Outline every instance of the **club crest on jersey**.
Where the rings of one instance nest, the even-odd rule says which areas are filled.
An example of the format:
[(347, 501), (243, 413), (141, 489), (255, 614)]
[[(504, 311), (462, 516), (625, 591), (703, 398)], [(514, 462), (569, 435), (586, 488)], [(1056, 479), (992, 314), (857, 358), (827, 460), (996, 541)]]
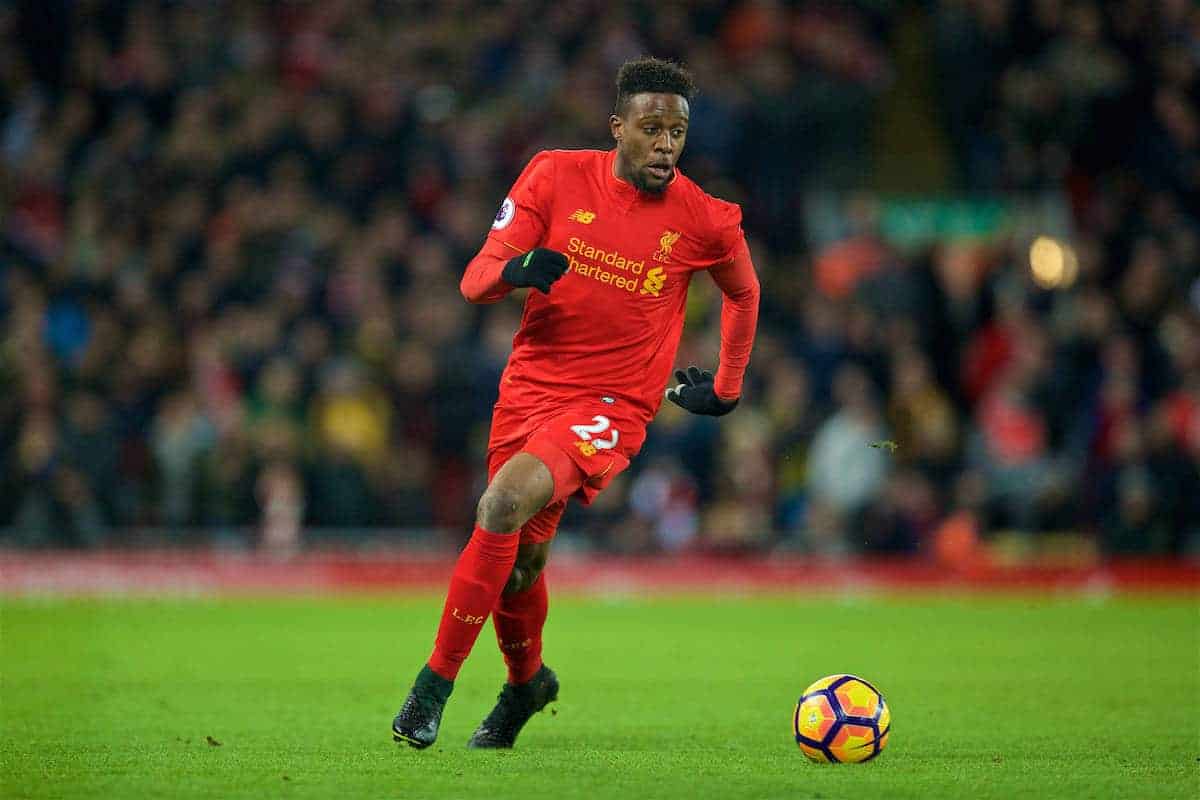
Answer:
[(660, 262), (666, 262), (670, 260), (672, 249), (674, 245), (680, 237), (681, 233), (669, 230), (664, 231), (659, 240), (659, 250), (653, 255), (653, 259)]
[(647, 272), (640, 294), (658, 297), (664, 286), (666, 281), (665, 271), (663, 267), (654, 267)]
[(492, 230), (501, 230), (507, 227), (513, 220), (515, 216), (515, 204), (511, 197), (506, 197), (502, 203), (494, 219), (492, 226)]
[(569, 216), (569, 220), (572, 221), (578, 222), (585, 225), (589, 225), (595, 220), (597, 216), (595, 212), (581, 209), (577, 209)]

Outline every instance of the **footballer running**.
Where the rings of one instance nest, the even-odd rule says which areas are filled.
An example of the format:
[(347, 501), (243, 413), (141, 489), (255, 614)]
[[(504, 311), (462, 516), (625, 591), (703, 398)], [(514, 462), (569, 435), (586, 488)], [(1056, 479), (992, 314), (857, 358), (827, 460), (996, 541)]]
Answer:
[(394, 739), (420, 749), (433, 744), (458, 673), (490, 614), (508, 673), (498, 701), (467, 743), (474, 748), (510, 748), (531, 716), (558, 698), (558, 677), (542, 660), (542, 631), (547, 616), (548, 592), (542, 567), (569, 497), (589, 505), (638, 452), (667, 387), (682, 332), (689, 283), (698, 272), (707, 272), (723, 293), (719, 362), (715, 373), (694, 367), (679, 371), (666, 397), (691, 413), (722, 416), (737, 406), (755, 335), (760, 291), (736, 205), (709, 196), (676, 168), (687, 137), (694, 82), (686, 69), (665, 60), (643, 58), (625, 63), (618, 72), (616, 106), (609, 120), (615, 150), (544, 150), (533, 157), (503, 200), (482, 249), (467, 266), (460, 289), (471, 303), (495, 303), (518, 288), (530, 288), (494, 409), (488, 448), (489, 483), (478, 503), (475, 528), (452, 574), (433, 650), (392, 725)]

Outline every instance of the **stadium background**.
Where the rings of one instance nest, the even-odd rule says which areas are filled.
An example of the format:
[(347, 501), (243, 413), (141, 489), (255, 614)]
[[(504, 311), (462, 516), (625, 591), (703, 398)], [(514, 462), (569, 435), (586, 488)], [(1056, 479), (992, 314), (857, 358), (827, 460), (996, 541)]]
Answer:
[[(1200, 13), (1192, 0), (862, 0), (858, 2), (143, 2), (0, 0), (0, 797), (11, 798), (653, 798), (1190, 799), (1199, 795), (1200, 621), (1200, 255)], [(701, 84), (682, 168), (713, 193), (741, 203), (764, 290), (759, 339), (740, 409), (717, 422), (663, 408), (640, 458), (595, 507), (568, 515), (550, 562), (546, 657), (563, 682), (561, 699), (529, 724), (514, 752), (467, 754), (461, 747), (494, 700), (504, 664), (486, 632), (459, 677), (437, 745), (421, 752), (393, 745), (388, 726), (430, 644), (455, 552), (469, 534), (491, 404), (521, 305), (515, 299), (480, 310), (462, 301), (456, 285), (512, 179), (540, 147), (605, 147), (616, 66), (645, 52), (686, 61)], [(865, 767), (808, 766), (792, 741), (795, 698), (820, 675), (860, 674), (885, 692), (895, 726), (885, 753)], [(679, 363), (715, 364), (719, 294), (698, 279)]]
[[(953, 561), (974, 557), (981, 541), (997, 553), (1186, 555), (1200, 548), (1200, 114), (1200, 13), (1189, 0), (726, 3), (473, 2), (136, 3), (43, 1), (0, 6), (0, 149), (3, 165), (0, 530), (9, 546), (94, 548), (206, 543), (289, 552), (308, 544), (409, 543), (449, 550), (465, 539), (482, 482), (488, 414), (520, 310), (519, 299), (480, 309), (463, 302), (456, 283), (510, 182), (539, 148), (606, 146), (615, 67), (644, 52), (682, 60), (701, 86), (682, 168), (714, 194), (740, 202), (764, 289), (760, 331), (742, 406), (720, 424), (664, 407), (636, 464), (589, 512), (568, 514), (560, 547), (623, 553), (697, 552), (912, 553)], [(679, 363), (715, 364), (719, 293), (697, 281)]]

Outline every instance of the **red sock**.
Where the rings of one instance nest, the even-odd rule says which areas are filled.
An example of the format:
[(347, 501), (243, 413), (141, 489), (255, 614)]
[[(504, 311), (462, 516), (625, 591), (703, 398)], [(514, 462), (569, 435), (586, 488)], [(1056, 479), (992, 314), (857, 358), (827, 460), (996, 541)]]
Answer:
[(524, 591), (512, 595), (502, 594), (493, 612), (493, 622), (501, 651), (508, 667), (508, 681), (512, 684), (522, 684), (532, 679), (542, 665), (542, 633), (548, 610), (548, 594), (544, 575), (540, 575), (535, 583)]
[(460, 555), (451, 579), (433, 653), (428, 663), (433, 671), (444, 678), (454, 680), (473, 646), (491, 609), (495, 606), (515, 563), (519, 541), (519, 533), (493, 533), (476, 526), (469, 542)]

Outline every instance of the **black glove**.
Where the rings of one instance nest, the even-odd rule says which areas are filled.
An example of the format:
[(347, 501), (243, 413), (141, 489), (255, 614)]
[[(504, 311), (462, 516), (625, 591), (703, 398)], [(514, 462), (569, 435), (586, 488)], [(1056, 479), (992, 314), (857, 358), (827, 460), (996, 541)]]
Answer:
[(702, 370), (695, 366), (689, 366), (686, 372), (682, 370), (675, 370), (675, 377), (679, 384), (667, 390), (666, 398), (691, 413), (714, 416), (722, 416), (732, 411), (738, 405), (738, 399), (727, 401), (720, 399), (714, 392), (714, 374), (707, 370)]
[(502, 279), (513, 287), (533, 287), (545, 294), (550, 293), (551, 285), (563, 275), (568, 268), (568, 260), (563, 254), (549, 249), (537, 248), (525, 254), (509, 260), (502, 271)]

